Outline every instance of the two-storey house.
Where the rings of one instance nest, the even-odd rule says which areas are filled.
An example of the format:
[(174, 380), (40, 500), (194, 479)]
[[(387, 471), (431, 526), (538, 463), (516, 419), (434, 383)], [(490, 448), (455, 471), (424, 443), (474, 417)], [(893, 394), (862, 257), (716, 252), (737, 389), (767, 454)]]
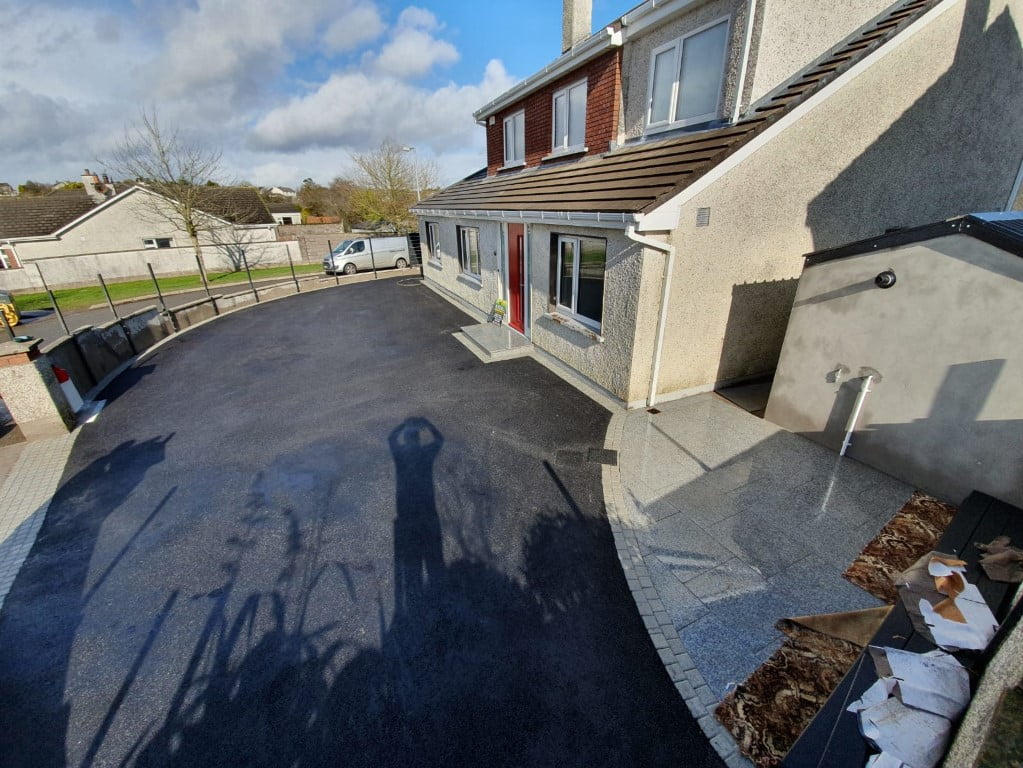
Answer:
[(973, 210), (1005, 209), (1023, 158), (1023, 66), (1019, 29), (1023, 0), (857, 0), (835, 4), (800, 0), (648, 0), (591, 35), (588, 0), (565, 0), (563, 55), (474, 114), (487, 133), (487, 168), (417, 205), (428, 285), (482, 320), (499, 299), (508, 301), (508, 324), (543, 360), (584, 378), (631, 407), (702, 391), (771, 372), (776, 364), (804, 253)]

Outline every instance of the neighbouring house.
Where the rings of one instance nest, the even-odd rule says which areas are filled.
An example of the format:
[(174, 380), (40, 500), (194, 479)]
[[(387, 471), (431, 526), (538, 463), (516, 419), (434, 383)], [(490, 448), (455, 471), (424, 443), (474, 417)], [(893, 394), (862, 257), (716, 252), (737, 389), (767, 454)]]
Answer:
[[(0, 200), (0, 255), (6, 268), (0, 272), (0, 288), (8, 290), (40, 290), (39, 268), (50, 286), (95, 284), (97, 272), (109, 280), (148, 277), (147, 263), (159, 274), (178, 274), (196, 271), (195, 250), (187, 233), (164, 211), (166, 199), (138, 183), (117, 192), (111, 183), (85, 171), (83, 189), (57, 191), (43, 197)], [(205, 221), (199, 237), (206, 267), (211, 270), (241, 269), (247, 259), (250, 266), (287, 262), (289, 243), (277, 242), (277, 224), (254, 188), (202, 187), (199, 201)]]
[(805, 254), (897, 228), (948, 218), (965, 210), (1007, 209), (1023, 156), (1023, 61), (1019, 29), (1023, 0), (860, 0), (844, 3), (777, 0), (648, 0), (592, 35), (587, 0), (566, 0), (564, 54), (475, 113), (487, 136), (487, 168), (417, 204), (427, 285), (482, 319), (502, 299), (509, 303), (509, 326), (545, 358), (582, 376), (631, 407), (703, 391), (774, 371)]
[[(913, 228), (810, 254), (799, 283), (765, 418), (839, 451), (848, 438), (848, 455), (959, 504), (974, 488), (1016, 505), (1023, 505), (1023, 348), (1018, 333), (1023, 324), (1023, 212), (973, 215)], [(856, 431), (849, 434), (850, 418)]]
[(18, 192), (8, 183), (0, 183), (0, 196), (10, 197), (11, 196), (15, 196)]
[(297, 191), (292, 188), (274, 186), (260, 189), (264, 194), (275, 197), (288, 198), (297, 198)]
[(275, 221), (279, 225), (293, 225), (302, 224), (302, 220), (301, 207), (293, 201), (291, 202), (267, 202), (266, 207)]

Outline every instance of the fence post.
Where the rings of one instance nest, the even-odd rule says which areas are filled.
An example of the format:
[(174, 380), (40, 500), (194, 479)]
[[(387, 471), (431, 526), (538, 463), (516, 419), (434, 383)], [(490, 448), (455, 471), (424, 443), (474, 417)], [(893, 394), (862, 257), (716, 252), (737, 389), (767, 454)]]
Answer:
[(205, 271), (198, 252), (194, 252), (195, 258), (200, 277), (205, 291), (209, 299), (212, 299), (212, 297)]
[(289, 265), (293, 279), (296, 289), (296, 294), (301, 292), (298, 279), (296, 274), (292, 257), (290, 252), (290, 248), (287, 243), (285, 243), (287, 256), (288, 256)]
[(54, 293), (49, 288), (43, 276), (38, 261), (35, 265), (41, 282), (49, 297), (60, 324), (66, 336), (71, 336), (71, 332), (59, 307)]
[(153, 281), (156, 292), (163, 312), (167, 312), (167, 307), (153, 269), (150, 262), (147, 262), (147, 267)]
[[(332, 244), (330, 239), (328, 239), (328, 254), (330, 258), (330, 264), (333, 269), (333, 249)], [(335, 283), (337, 285), (339, 285), (339, 277), (337, 274), (336, 270), (334, 271)]]
[(246, 271), (250, 287), (254, 295), (256, 303), (259, 303), (260, 301), (258, 292), (253, 282), (250, 269), (247, 260), (244, 248), (241, 249), (241, 254)]
[(371, 264), (373, 271), (374, 275), (374, 279), (378, 279), (377, 270), (375, 263), (375, 259), (373, 246), (372, 237), (369, 237), (368, 239), (371, 258)]
[(120, 319), (107, 287), (101, 273), (97, 273), (97, 277), (99, 281), (109, 306), (113, 315), (116, 320)]

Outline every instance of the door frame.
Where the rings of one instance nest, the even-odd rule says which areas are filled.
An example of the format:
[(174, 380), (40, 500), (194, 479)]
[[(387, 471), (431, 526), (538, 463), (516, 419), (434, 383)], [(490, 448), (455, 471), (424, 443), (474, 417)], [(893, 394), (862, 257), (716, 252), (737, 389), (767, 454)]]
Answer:
[[(523, 330), (521, 334), (527, 339), (531, 338), (531, 279), (529, 237), (530, 225), (525, 222), (510, 222), (514, 224), (521, 224), (523, 228), (523, 297)], [(509, 314), (511, 306), (510, 268), (509, 263), (510, 257), (511, 241), (508, 222), (503, 222), (501, 230), (503, 242), (502, 267), (502, 274), (504, 287), (503, 298), (508, 302)], [(506, 327), (517, 333), (521, 333), (511, 326), (509, 321)]]

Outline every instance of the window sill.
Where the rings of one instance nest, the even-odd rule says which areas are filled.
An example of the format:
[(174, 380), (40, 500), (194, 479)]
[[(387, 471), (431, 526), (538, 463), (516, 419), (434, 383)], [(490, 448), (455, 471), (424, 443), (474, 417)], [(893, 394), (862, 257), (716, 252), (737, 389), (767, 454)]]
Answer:
[(515, 170), (519, 169), (524, 168), (526, 164), (525, 160), (515, 162), (506, 164), (502, 166), (497, 169), (498, 172), (511, 170)]
[(692, 132), (693, 133), (712, 130), (730, 125), (731, 124), (727, 121), (715, 117), (703, 118), (693, 122), (679, 122), (651, 127), (645, 127), (643, 136), (651, 136), (663, 134), (671, 132), (676, 132), (680, 135)]
[(544, 162), (565, 157), (587, 153), (589, 150), (587, 146), (582, 146), (554, 151), (547, 155), (541, 158), (541, 162)]
[(470, 273), (460, 272), (456, 279), (460, 282), (476, 290), (482, 290), (482, 279)]
[(601, 344), (605, 343), (605, 337), (596, 331), (577, 320), (571, 317), (555, 312), (547, 312), (541, 318), (557, 324), (567, 329), (578, 333), (591, 341)]

